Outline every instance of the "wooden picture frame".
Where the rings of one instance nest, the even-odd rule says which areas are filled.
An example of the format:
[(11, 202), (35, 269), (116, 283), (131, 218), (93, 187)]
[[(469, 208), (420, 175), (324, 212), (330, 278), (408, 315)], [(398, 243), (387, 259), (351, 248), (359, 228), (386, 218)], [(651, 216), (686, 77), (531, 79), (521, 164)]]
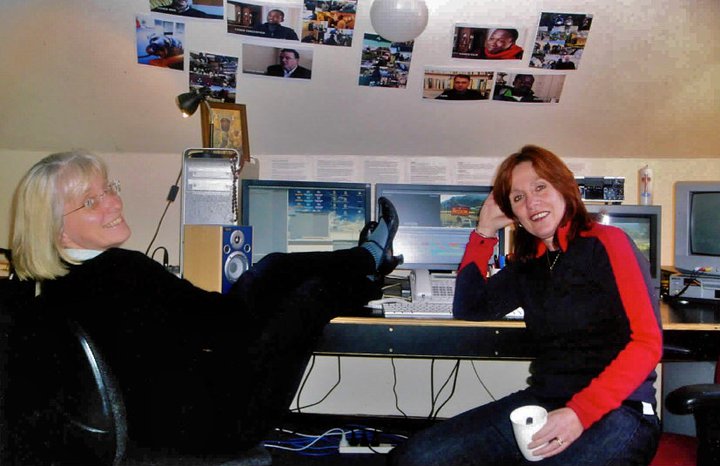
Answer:
[(246, 106), (241, 104), (207, 101), (207, 105), (201, 104), (201, 118), (203, 147), (210, 148), (229, 148), (238, 149), (241, 162), (250, 161), (250, 153), (247, 126)]

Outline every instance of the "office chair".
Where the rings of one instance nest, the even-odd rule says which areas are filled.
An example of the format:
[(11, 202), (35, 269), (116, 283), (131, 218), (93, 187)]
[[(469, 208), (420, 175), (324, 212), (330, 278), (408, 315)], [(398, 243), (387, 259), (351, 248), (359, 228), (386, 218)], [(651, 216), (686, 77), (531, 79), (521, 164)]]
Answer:
[(64, 354), (62, 383), (65, 394), (63, 411), (65, 422), (63, 434), (63, 454), (74, 464), (117, 465), (123, 460), (127, 438), (124, 403), (113, 375), (90, 336), (75, 322), (68, 322), (68, 331), (65, 335), (68, 350)]
[(680, 415), (691, 414), (695, 417), (696, 437), (671, 433), (662, 433), (658, 450), (650, 466), (713, 466), (720, 465), (720, 355), (716, 366), (714, 384), (697, 384), (682, 386), (669, 393), (665, 399), (665, 405), (670, 412)]
[(58, 315), (55, 309), (44, 309), (34, 296), (34, 284), (3, 278), (0, 282), (0, 332), (3, 337), (0, 395), (0, 456), (3, 465), (74, 465), (117, 466), (124, 456), (127, 436), (124, 405), (112, 375), (94, 342), (78, 324)]

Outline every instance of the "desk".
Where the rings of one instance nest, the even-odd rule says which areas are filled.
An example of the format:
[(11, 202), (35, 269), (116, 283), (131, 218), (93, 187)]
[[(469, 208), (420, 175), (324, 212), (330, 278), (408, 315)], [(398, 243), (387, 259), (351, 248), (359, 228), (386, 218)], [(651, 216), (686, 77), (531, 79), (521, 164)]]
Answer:
[[(502, 359), (507, 360), (528, 360), (534, 357), (525, 334), (525, 324), (521, 321), (488, 321), (482, 322), (455, 320), (405, 319), (395, 319), (364, 317), (341, 317), (335, 319), (326, 327), (315, 354), (330, 355), (435, 358)], [(685, 323), (679, 314), (665, 303), (660, 303), (665, 347), (687, 348), (687, 352), (667, 351), (662, 360), (716, 361), (720, 352), (720, 321), (705, 323)]]

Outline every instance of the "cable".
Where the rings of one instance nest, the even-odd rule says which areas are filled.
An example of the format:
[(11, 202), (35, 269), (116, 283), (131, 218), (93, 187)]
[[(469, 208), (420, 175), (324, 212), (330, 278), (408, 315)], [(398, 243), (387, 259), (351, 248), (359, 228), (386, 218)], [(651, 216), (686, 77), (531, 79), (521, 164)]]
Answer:
[(701, 284), (695, 280), (704, 272), (695, 270), (685, 279), (686, 284), (683, 289), (676, 294), (669, 297), (672, 298), (678, 298), (682, 296), (687, 290), (691, 285), (695, 285), (700, 286)]
[[(460, 360), (457, 360), (453, 368), (445, 381), (437, 393), (436, 395), (434, 392), (434, 364), (435, 360), (434, 357), (431, 361), (431, 410), (428, 416), (428, 420), (434, 420), (437, 415), (435, 408), (436, 403), (441, 393), (447, 385), (454, 374), (455, 376), (455, 382), (457, 382), (457, 375), (459, 371)], [(445, 404), (447, 403), (454, 393), (455, 388), (455, 384), (454, 382), (451, 393), (449, 397), (440, 407), (437, 411)]]
[[(308, 443), (299, 447), (287, 446), (281, 444), (291, 444), (296, 443), (293, 441), (277, 441), (265, 440), (263, 443), (266, 448), (273, 448), (282, 450), (299, 452), (307, 450), (326, 437), (332, 435), (345, 435), (345, 431), (340, 428), (333, 428), (328, 430), (320, 435), (317, 436), (301, 435), (307, 439), (313, 439)], [(331, 446), (319, 447), (323, 449), (333, 450), (333, 453), (337, 451), (338, 447), (336, 444)], [(277, 444), (271, 443), (269, 442), (277, 442)]]
[[(437, 409), (433, 417), (433, 420), (437, 419), (437, 417), (440, 411), (449, 401), (454, 395), (457, 383), (458, 376), (459, 376), (460, 361), (458, 358), (452, 372), (451, 370), (451, 376), (454, 372), (453, 382), (450, 393), (447, 398)], [(438, 395), (438, 399), (441, 391), (442, 391), (442, 387)]]
[(339, 385), (341, 381), (341, 361), (340, 356), (337, 356), (337, 361), (338, 377), (336, 382), (321, 399), (314, 403), (307, 405), (303, 406), (302, 409), (305, 409), (319, 404), (326, 400), (329, 396)]
[(432, 415), (434, 411), (435, 403), (434, 378), (434, 368), (435, 358), (431, 359), (430, 374), (430, 381), (431, 407), (430, 412), (427, 419), (431, 419)]
[(400, 408), (399, 403), (399, 397), (397, 391), (397, 380), (398, 382), (396, 368), (394, 358), (390, 358), (391, 363), (393, 372), (393, 386), (392, 388), (394, 396), (396, 409), (407, 419), (407, 414)]
[(316, 358), (315, 354), (312, 354), (309, 367), (307, 370), (302, 382), (298, 390), (296, 397), (296, 410), (299, 414), (301, 412), (300, 401), (300, 397), (306, 383), (314, 367)]
[(164, 246), (160, 246), (154, 249), (150, 257), (153, 259), (155, 258), (155, 254), (158, 250), (162, 250), (163, 252), (162, 265), (167, 268), (169, 264), (169, 256), (167, 248), (163, 247)]
[(479, 375), (474, 364), (474, 361), (471, 360), (470, 362), (474, 372), (478, 380), (487, 393), (493, 401), (496, 401), (496, 399), (489, 389), (487, 387)]
[[(367, 447), (369, 451), (378, 454), (383, 453), (372, 447), (384, 443), (396, 444), (406, 440), (407, 436), (399, 434), (386, 433), (379, 429), (358, 425), (349, 425), (342, 428), (338, 427), (330, 429), (319, 435), (307, 434), (276, 427), (276, 431), (298, 436), (287, 440), (266, 440), (262, 442), (265, 447), (295, 452), (307, 456), (325, 456), (338, 454), (341, 446), (362, 446)], [(351, 439), (346, 438), (349, 434)]]
[(157, 227), (153, 236), (145, 252), (147, 256), (153, 244), (156, 239), (158, 234), (164, 218), (168, 210), (170, 205), (175, 199), (179, 190), (179, 182), (182, 175), (182, 167), (173, 186), (171, 186), (170, 190), (166, 198), (167, 199), (167, 203), (159, 221)]
[(302, 384), (298, 391), (296, 398), (296, 407), (294, 411), (300, 413), (302, 409), (304, 409), (318, 405), (327, 399), (332, 392), (338, 387), (341, 381), (341, 361), (340, 356), (337, 356), (337, 370), (338, 374), (337, 381), (321, 399), (316, 402), (303, 406), (299, 406), (300, 395), (306, 382), (309, 378), (310, 373), (313, 368), (315, 360), (315, 355), (313, 355), (311, 365), (307, 372)]
[(383, 294), (386, 290), (397, 287), (402, 287), (402, 282), (397, 282), (392, 284), (384, 285), (382, 288)]

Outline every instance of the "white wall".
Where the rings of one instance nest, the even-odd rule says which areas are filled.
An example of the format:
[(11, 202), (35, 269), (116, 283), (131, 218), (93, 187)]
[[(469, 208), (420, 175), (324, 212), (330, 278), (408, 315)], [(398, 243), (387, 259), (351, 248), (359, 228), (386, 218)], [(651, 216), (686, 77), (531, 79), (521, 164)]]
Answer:
[[(502, 156), (527, 142), (550, 146), (565, 157), (717, 157), (720, 137), (715, 125), (720, 114), (717, 83), (720, 79), (720, 31), (720, 4), (715, 0), (638, 0), (630, 2), (608, 2), (604, 0), (549, 1), (427, 0), (431, 17), (426, 31), (416, 41), (407, 89), (364, 88), (357, 85), (362, 32), (372, 32), (369, 16), (370, 0), (359, 0), (353, 47), (314, 46), (313, 80), (285, 80), (239, 75), (237, 101), (247, 105), (251, 152), (255, 155), (276, 154), (433, 155)], [(108, 1), (104, 0), (3, 0), (0, 10), (0, 53), (3, 58), (0, 97), (5, 114), (0, 123), (0, 148), (43, 151), (79, 147), (105, 152), (136, 153), (181, 153), (183, 149), (201, 144), (199, 117), (181, 120), (174, 105), (174, 97), (188, 88), (188, 73), (136, 64), (134, 16), (149, 12), (147, 0)], [(453, 25), (457, 22), (523, 26), (529, 39), (542, 11), (570, 11), (595, 15), (580, 69), (568, 75), (559, 105), (518, 106), (500, 102), (444, 102), (422, 101), (422, 72), (424, 66), (476, 67), (476, 63), (450, 58)], [(226, 33), (222, 22), (187, 18), (186, 50), (241, 56), (244, 37)], [(490, 63), (489, 68), (501, 68), (505, 63)]]
[[(440, 418), (448, 417), (504, 396), (526, 387), (529, 363), (525, 361), (461, 361), (456, 385), (453, 390), (453, 368), (456, 360), (436, 360), (434, 364), (428, 359), (376, 358), (342, 357), (338, 374), (337, 357), (322, 356), (316, 358), (315, 366), (309, 374), (308, 380), (304, 388), (290, 405), (292, 409), (313, 404), (328, 395), (321, 404), (300, 411), (326, 413), (384, 415), (428, 417), (432, 414)], [(340, 383), (335, 389), (331, 390), (339, 378)], [(434, 392), (430, 393), (432, 376)], [(438, 399), (433, 407), (432, 398)], [(397, 395), (397, 408), (393, 386)]]

